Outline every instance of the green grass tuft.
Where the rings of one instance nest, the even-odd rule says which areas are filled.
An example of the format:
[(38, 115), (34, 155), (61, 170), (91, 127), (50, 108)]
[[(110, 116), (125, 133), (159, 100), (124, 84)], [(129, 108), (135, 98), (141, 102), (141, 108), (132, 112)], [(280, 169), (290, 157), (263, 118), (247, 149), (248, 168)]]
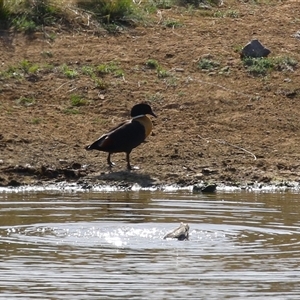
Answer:
[(202, 58), (198, 63), (198, 67), (202, 70), (213, 70), (219, 67), (220, 65), (220, 63), (211, 59), (206, 58)]
[(65, 64), (64, 63), (61, 67), (62, 72), (67, 78), (72, 79), (76, 78), (78, 76), (78, 72), (74, 69), (72, 69), (68, 66)]
[(80, 0), (76, 2), (78, 6), (87, 10), (91, 11), (96, 18), (102, 23), (126, 23), (130, 22), (130, 17), (135, 14), (135, 8), (132, 0), (93, 0), (85, 1)]
[(20, 98), (16, 100), (16, 103), (22, 106), (31, 106), (35, 103), (35, 99), (31, 97), (22, 97), (24, 96), (20, 97)]
[(88, 101), (83, 98), (83, 97), (79, 95), (74, 94), (70, 96), (71, 102), (71, 106), (73, 107), (77, 107), (84, 106), (88, 104)]

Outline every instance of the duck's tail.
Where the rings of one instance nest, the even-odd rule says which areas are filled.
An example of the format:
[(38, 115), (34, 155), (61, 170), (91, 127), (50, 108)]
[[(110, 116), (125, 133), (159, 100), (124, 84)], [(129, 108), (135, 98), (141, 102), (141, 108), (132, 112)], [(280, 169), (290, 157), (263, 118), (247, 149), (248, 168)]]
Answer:
[(97, 140), (91, 144), (85, 147), (85, 148), (87, 151), (92, 150), (102, 150), (103, 148), (103, 143), (105, 140), (107, 136), (108, 135), (104, 135), (102, 136)]

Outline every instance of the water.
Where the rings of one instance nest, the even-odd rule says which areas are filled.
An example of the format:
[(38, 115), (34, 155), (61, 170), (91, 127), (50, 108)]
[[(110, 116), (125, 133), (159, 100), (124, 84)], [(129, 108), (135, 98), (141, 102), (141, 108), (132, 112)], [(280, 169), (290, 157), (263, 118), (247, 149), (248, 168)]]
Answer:
[[(60, 193), (52, 192), (24, 193), (0, 193), (0, 299), (133, 299), (297, 299), (300, 294), (300, 233), (299, 229), (300, 195), (296, 193), (249, 193), (245, 192), (231, 193), (218, 192), (214, 195), (193, 194), (189, 191), (163, 192), (138, 191), (117, 191), (113, 192)], [(180, 222), (187, 222), (190, 226), (190, 241), (164, 240), (163, 236), (178, 226)]]

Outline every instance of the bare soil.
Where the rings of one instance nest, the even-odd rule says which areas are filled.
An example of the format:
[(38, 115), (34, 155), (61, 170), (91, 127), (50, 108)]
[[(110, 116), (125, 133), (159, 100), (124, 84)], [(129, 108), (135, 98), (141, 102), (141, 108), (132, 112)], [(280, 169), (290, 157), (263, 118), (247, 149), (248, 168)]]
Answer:
[[(115, 35), (102, 30), (96, 32), (88, 27), (70, 30), (59, 27), (48, 28), (31, 36), (4, 31), (0, 37), (0, 72), (6, 72), (10, 67), (24, 65), (24, 60), (41, 68), (36, 72), (28, 71), (18, 77), (18, 69), (13, 76), (0, 78), (0, 186), (10, 186), (65, 181), (74, 181), (84, 184), (107, 183), (125, 185), (136, 183), (145, 186), (160, 184), (172, 184), (187, 185), (203, 181), (230, 184), (285, 182), (299, 181), (300, 171), (300, 77), (299, 68), (292, 70), (281, 69), (271, 71), (267, 76), (253, 77), (243, 65), (238, 50), (252, 39), (259, 39), (271, 52), (270, 57), (290, 57), (300, 62), (300, 40), (294, 36), (300, 29), (300, 5), (298, 0), (266, 1), (259, 5), (249, 1), (226, 1), (222, 7), (207, 11), (176, 8), (160, 11), (150, 25), (124, 29)], [(128, 172), (126, 168), (125, 154), (113, 154), (112, 159), (117, 165), (110, 171), (107, 167), (107, 154), (102, 152), (88, 152), (83, 148), (111, 128), (128, 118), (132, 105), (147, 101), (159, 118), (152, 118), (154, 126), (153, 133), (144, 144), (133, 150), (131, 157), (132, 165), (140, 166), (139, 170)], [(98, 75), (98, 85), (83, 69), (101, 64), (108, 64), (113, 61), (124, 71), (124, 76), (113, 73)], [(170, 76), (159, 77), (157, 71), (146, 66), (148, 59), (155, 59)], [(204, 71), (197, 66), (202, 57), (220, 63), (214, 69)], [(81, 106), (72, 106), (70, 97), (76, 93), (87, 101)], [(64, 64), (79, 74), (73, 78), (68, 78), (61, 70)], [(167, 27), (171, 21), (182, 26)]]

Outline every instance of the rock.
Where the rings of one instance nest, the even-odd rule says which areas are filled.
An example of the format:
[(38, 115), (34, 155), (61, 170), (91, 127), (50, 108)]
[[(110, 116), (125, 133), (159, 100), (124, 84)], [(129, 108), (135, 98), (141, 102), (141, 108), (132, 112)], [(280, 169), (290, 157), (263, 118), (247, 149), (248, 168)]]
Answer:
[(181, 223), (179, 227), (174, 230), (166, 235), (165, 237), (164, 235), (164, 239), (171, 238), (181, 240), (179, 241), (188, 240), (189, 238), (189, 225), (187, 224)]
[(241, 54), (241, 58), (250, 57), (254, 58), (267, 57), (271, 52), (270, 50), (266, 48), (257, 40), (253, 40), (249, 43), (242, 49)]
[(7, 186), (16, 187), (22, 186), (20, 185), (22, 184), (18, 181), (14, 179), (12, 179), (8, 182)]
[(297, 31), (293, 36), (298, 39), (300, 39), (300, 31)]
[(203, 185), (199, 184), (201, 185), (194, 185), (193, 188), (193, 192), (211, 193), (217, 192), (216, 191), (216, 189), (217, 185), (215, 184), (210, 184), (206, 185), (202, 184)]
[(82, 167), (80, 163), (75, 163), (77, 162), (73, 163), (71, 167), (73, 168), (71, 169), (76, 169), (77, 170), (82, 168), (80, 167)]

